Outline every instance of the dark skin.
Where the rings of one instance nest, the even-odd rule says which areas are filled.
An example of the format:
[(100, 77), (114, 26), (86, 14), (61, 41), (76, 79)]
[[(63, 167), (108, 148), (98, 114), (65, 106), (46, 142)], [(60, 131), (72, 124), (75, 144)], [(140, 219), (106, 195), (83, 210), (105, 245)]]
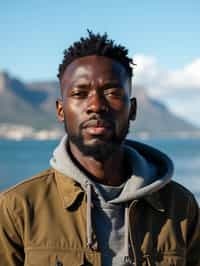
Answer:
[(130, 77), (123, 65), (114, 60), (107, 57), (93, 55), (80, 58), (73, 61), (66, 69), (60, 81), (62, 99), (57, 100), (57, 114), (59, 121), (64, 122), (66, 130), (68, 134), (70, 149), (74, 157), (80, 164), (86, 170), (93, 176), (96, 181), (106, 185), (110, 185), (114, 186), (119, 185), (124, 181), (125, 172), (124, 171), (124, 156), (122, 146), (119, 144), (113, 153), (109, 157), (104, 160), (98, 160), (92, 156), (85, 156), (78, 146), (69, 139), (71, 135), (81, 135), (84, 145), (91, 147), (98, 145), (104, 145), (113, 140), (114, 137), (118, 139), (124, 138), (124, 133), (128, 127), (129, 120), (134, 120), (136, 113), (136, 102), (135, 98), (130, 99), (131, 86)]

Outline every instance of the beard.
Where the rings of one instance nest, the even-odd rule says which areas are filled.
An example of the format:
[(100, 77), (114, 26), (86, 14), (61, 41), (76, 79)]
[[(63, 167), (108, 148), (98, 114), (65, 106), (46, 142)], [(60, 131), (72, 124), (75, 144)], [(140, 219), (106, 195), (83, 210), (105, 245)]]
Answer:
[(72, 142), (80, 151), (83, 155), (91, 157), (98, 161), (105, 161), (114, 153), (119, 149), (129, 131), (129, 122), (127, 122), (127, 124), (120, 133), (118, 137), (113, 129), (113, 133), (114, 132), (112, 136), (109, 140), (105, 140), (102, 136), (98, 136), (99, 143), (87, 144), (84, 142), (84, 138), (82, 132), (82, 125), (80, 125), (79, 129), (78, 134), (70, 134), (68, 130), (67, 129), (67, 125), (65, 122), (65, 129), (68, 135), (68, 140)]

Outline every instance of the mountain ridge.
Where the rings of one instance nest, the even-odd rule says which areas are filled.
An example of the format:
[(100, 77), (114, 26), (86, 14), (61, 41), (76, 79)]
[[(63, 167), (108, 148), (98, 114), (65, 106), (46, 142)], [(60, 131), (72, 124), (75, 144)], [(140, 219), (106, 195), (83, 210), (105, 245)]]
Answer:
[[(59, 83), (55, 81), (42, 81), (26, 83), (17, 78), (13, 78), (8, 72), (0, 72), (0, 104), (1, 108), (0, 117), (0, 126), (3, 124), (14, 125), (12, 124), (28, 126), (38, 130), (49, 130), (61, 128), (56, 118), (55, 105), (56, 98), (60, 95)], [(150, 98), (144, 87), (138, 85), (134, 86), (133, 90), (138, 102), (138, 107), (137, 118), (135, 122), (130, 125), (130, 134), (146, 134), (150, 136), (166, 136), (186, 132), (193, 134), (200, 131), (199, 129), (186, 120), (178, 117), (174, 114), (161, 102), (155, 99)]]

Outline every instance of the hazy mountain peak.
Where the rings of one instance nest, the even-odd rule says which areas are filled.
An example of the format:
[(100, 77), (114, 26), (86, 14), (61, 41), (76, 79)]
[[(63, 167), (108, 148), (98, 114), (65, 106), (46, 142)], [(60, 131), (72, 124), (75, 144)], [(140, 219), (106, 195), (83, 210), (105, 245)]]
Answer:
[(4, 71), (0, 71), (0, 93), (2, 93), (6, 90), (5, 89), (9, 87), (10, 83), (10, 78), (8, 73)]
[[(56, 119), (55, 102), (60, 92), (59, 83), (54, 81), (36, 82), (28, 84), (18, 79), (12, 77), (6, 72), (0, 72), (0, 95), (1, 93), (0, 102), (1, 109), (0, 116), (0, 124), (5, 123), (30, 126), (34, 128), (41, 129), (53, 128), (55, 129), (59, 127), (59, 125)], [(132, 134), (144, 132), (152, 136), (159, 135), (164, 135), (177, 134), (177, 132), (196, 132), (198, 129), (193, 126), (189, 123), (177, 117), (169, 111), (167, 107), (157, 100), (150, 98), (143, 86), (134, 85), (133, 90), (133, 96), (136, 96), (138, 105), (137, 119), (130, 128), (130, 133)]]

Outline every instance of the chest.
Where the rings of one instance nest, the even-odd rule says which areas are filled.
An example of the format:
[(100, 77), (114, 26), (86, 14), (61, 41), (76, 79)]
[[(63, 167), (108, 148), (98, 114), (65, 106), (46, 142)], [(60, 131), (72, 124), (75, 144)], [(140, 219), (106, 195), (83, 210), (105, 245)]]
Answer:
[[(98, 266), (102, 265), (102, 253), (100, 249), (93, 250), (87, 247), (87, 237), (86, 230), (87, 226), (86, 209), (86, 204), (82, 203), (77, 209), (68, 210), (64, 208), (58, 212), (57, 207), (44, 206), (40, 211), (36, 210), (33, 211), (32, 217), (27, 218), (25, 228), (25, 266), (47, 266), (84, 265), (93, 265)], [(172, 266), (185, 265), (186, 247), (186, 234), (184, 220), (180, 219), (175, 219), (175, 217), (170, 217), (166, 214), (161, 214), (148, 206), (139, 203), (135, 208), (130, 209), (129, 218), (129, 229), (130, 251), (137, 266), (152, 266), (150, 265), (161, 266), (170, 265)], [(98, 236), (93, 230), (93, 240), (98, 242)], [(104, 224), (99, 224), (100, 220), (97, 227), (102, 227), (99, 231), (103, 232)]]

